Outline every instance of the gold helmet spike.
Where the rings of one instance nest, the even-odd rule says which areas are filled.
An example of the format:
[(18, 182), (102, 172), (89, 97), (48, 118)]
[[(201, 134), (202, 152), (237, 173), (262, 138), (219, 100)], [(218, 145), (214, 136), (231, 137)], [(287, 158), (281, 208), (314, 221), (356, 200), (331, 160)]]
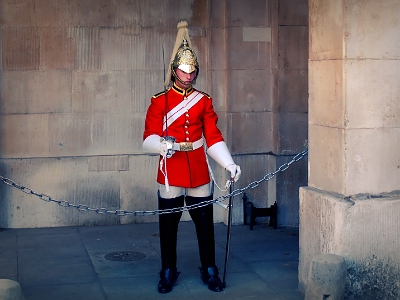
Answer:
[(178, 31), (176, 39), (174, 48), (172, 52), (170, 63), (166, 77), (165, 85), (169, 87), (172, 83), (172, 76), (176, 78), (177, 77), (174, 68), (178, 68), (186, 73), (190, 73), (197, 70), (196, 78), (199, 70), (199, 66), (196, 55), (194, 51), (191, 47), (191, 43), (189, 35), (188, 27), (188, 23), (185, 21), (180, 21), (177, 26)]

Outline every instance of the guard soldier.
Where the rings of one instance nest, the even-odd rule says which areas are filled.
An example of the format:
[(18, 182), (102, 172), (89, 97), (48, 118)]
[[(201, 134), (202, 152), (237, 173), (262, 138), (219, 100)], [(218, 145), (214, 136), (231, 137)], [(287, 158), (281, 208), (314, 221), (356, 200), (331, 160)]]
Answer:
[[(218, 117), (213, 108), (211, 96), (192, 88), (199, 73), (199, 67), (196, 55), (192, 48), (186, 21), (178, 22), (178, 32), (165, 83), (167, 89), (153, 96), (146, 115), (143, 139), (143, 151), (148, 154), (160, 155), (160, 165), (157, 176), (158, 188), (158, 206), (160, 210), (179, 208), (184, 206), (184, 202), (189, 206), (213, 199), (213, 183), (210, 179), (206, 153), (225, 169), (230, 172), (230, 177), (237, 181), (242, 173), (239, 166), (235, 164), (220, 131), (217, 126)], [(190, 215), (195, 225), (198, 243), (201, 266), (200, 271), (202, 280), (211, 291), (219, 292), (223, 290), (223, 285), (218, 275), (219, 273), (215, 263), (215, 249), (213, 215), (213, 206), (209, 205), (189, 210)], [(159, 222), (161, 257), (162, 266), (158, 288), (159, 293), (169, 293), (176, 282), (179, 274), (176, 267), (177, 257), (176, 253), (178, 224), (183, 211), (159, 215)]]

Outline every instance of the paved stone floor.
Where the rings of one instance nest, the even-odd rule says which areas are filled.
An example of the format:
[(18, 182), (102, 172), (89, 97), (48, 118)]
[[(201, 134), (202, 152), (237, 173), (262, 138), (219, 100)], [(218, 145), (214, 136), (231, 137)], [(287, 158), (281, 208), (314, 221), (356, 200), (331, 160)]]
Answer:
[[(178, 269), (181, 273), (177, 284), (171, 293), (162, 295), (157, 292), (158, 274), (160, 267), (158, 223), (105, 226), (41, 228), (37, 229), (0, 229), (0, 278), (18, 281), (21, 285), (25, 300), (81, 300), (170, 299), (264, 299), (295, 300), (304, 299), (304, 295), (297, 290), (298, 280), (298, 228), (269, 229), (265, 224), (256, 225), (252, 231), (245, 225), (232, 226), (230, 252), (226, 277), (226, 289), (220, 293), (210, 292), (201, 281), (198, 269), (199, 261), (194, 225), (191, 221), (183, 222), (179, 224), (178, 247)], [(222, 280), (224, 267), (227, 225), (215, 223), (216, 243), (216, 257)], [(104, 258), (108, 253), (127, 251), (137, 252), (132, 261), (115, 261)]]

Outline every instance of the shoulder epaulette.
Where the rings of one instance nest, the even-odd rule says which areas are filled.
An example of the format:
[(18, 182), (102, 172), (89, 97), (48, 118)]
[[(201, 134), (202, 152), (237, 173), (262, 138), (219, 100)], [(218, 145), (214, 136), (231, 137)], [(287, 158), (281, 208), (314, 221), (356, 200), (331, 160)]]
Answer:
[(211, 95), (210, 97), (207, 93), (200, 91), (199, 92), (201, 93), (207, 97), (207, 98), (211, 99)]
[(158, 98), (160, 96), (165, 94), (166, 92), (167, 91), (162, 91), (154, 95), (153, 96), (152, 98)]

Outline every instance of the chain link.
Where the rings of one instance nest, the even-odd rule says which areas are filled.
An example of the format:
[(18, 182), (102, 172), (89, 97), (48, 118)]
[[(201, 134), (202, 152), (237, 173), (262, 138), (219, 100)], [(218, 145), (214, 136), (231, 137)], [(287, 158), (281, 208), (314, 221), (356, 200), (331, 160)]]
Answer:
[(240, 189), (237, 189), (226, 195), (220, 196), (214, 199), (187, 206), (163, 210), (143, 211), (110, 210), (102, 207), (98, 208), (92, 208), (83, 204), (74, 204), (64, 200), (53, 199), (53, 198), (47, 195), (33, 191), (31, 188), (20, 185), (10, 179), (0, 175), (0, 180), (6, 184), (20, 190), (24, 193), (37, 196), (40, 199), (46, 202), (53, 202), (63, 207), (72, 207), (77, 209), (80, 211), (92, 211), (101, 214), (114, 214), (118, 216), (145, 216), (166, 214), (187, 211), (194, 209), (221, 202), (230, 197), (238, 196), (247, 190), (257, 188), (261, 182), (272, 180), (279, 172), (282, 172), (289, 168), (291, 164), (300, 160), (309, 152), (307, 148), (301, 152), (294, 156), (292, 160), (282, 165), (275, 171), (267, 174), (260, 180), (251, 182), (247, 186)]

